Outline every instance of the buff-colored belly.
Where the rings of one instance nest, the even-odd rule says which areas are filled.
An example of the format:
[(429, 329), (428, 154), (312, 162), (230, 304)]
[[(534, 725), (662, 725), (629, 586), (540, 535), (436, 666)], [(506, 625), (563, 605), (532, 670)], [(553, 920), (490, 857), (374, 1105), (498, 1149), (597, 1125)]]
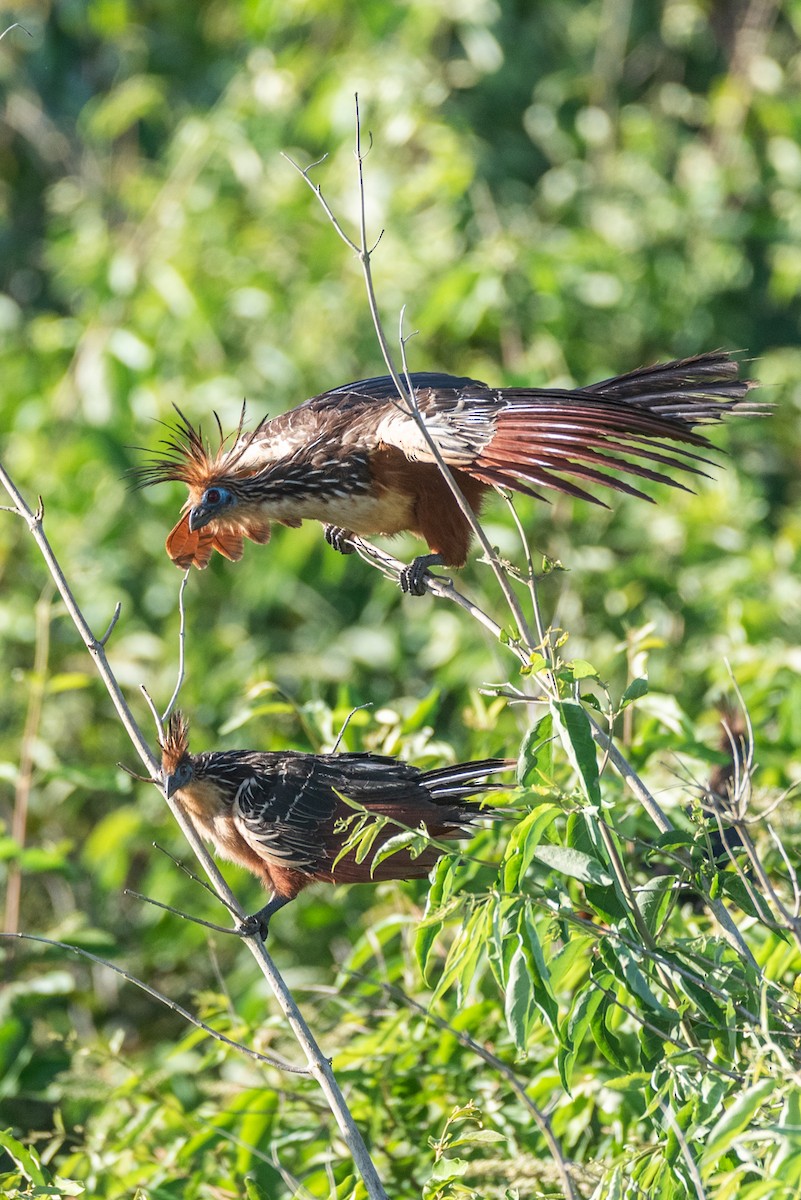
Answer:
[(288, 501), (271, 502), (261, 506), (260, 514), (263, 518), (280, 521), (284, 519), (311, 519), (337, 526), (364, 536), (378, 534), (391, 535), (408, 529), (413, 522), (414, 498), (394, 489), (385, 489), (378, 495), (363, 495), (311, 497), (299, 498)]

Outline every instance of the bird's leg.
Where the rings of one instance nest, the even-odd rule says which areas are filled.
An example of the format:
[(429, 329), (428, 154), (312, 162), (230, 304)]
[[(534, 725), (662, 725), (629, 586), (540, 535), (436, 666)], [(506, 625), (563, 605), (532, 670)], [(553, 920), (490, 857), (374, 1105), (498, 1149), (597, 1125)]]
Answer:
[(273, 914), (290, 902), (291, 897), (284, 897), (274, 894), (268, 903), (255, 913), (245, 918), (238, 927), (237, 931), (241, 936), (248, 937), (258, 933), (264, 941), (267, 937), (270, 920)]
[(338, 552), (345, 555), (351, 554), (355, 552), (355, 547), (352, 542), (353, 533), (341, 527), (330, 524), (324, 524), (324, 535), (327, 542)]
[(400, 572), (399, 582), (402, 592), (412, 595), (421, 596), (425, 594), (424, 580), (430, 566), (445, 565), (443, 555), (436, 553), (418, 556)]

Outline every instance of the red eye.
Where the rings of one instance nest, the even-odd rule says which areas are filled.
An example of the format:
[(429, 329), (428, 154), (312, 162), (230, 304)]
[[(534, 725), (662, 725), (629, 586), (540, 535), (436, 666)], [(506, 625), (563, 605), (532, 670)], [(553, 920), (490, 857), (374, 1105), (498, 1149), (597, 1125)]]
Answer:
[(208, 504), (217, 505), (221, 499), (221, 495), (219, 490), (215, 488), (210, 488), (206, 493), (205, 499)]

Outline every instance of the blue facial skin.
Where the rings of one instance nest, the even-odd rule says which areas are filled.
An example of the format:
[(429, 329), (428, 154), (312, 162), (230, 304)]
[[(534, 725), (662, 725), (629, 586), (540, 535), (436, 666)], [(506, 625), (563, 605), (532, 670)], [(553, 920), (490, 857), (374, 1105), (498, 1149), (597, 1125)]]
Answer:
[(231, 491), (223, 487), (211, 487), (204, 492), (200, 502), (189, 511), (189, 531), (194, 532), (200, 529), (213, 520), (223, 511), (236, 503), (236, 499)]

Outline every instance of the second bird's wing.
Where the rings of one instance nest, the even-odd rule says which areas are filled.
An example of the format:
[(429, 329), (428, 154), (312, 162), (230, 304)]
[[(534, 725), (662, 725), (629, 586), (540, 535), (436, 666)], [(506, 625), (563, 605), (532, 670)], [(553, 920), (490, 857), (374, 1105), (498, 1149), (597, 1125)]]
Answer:
[(391, 758), (368, 754), (310, 755), (298, 754), (252, 755), (252, 769), (241, 782), (233, 803), (233, 818), (242, 836), (259, 856), (289, 868), (311, 873), (333, 860), (343, 837), (334, 828), (337, 819), (351, 814), (353, 810), (340, 798), (344, 795), (374, 812), (385, 812), (389, 809), (409, 808), (413, 825), (424, 817), (424, 807), (435, 808), (420, 782), (420, 772)]

